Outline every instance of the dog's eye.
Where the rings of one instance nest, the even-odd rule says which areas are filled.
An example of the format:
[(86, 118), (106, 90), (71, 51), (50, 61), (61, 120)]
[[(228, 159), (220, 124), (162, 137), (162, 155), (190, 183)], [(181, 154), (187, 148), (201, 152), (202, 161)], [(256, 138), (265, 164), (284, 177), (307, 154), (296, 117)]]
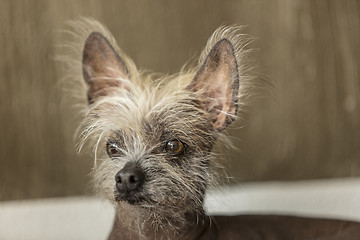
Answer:
[(120, 155), (120, 150), (117, 142), (112, 140), (113, 141), (108, 141), (106, 145), (106, 149), (107, 153), (109, 156), (110, 157), (116, 157)]
[(175, 140), (168, 141), (166, 144), (165, 148), (166, 152), (173, 154), (179, 154), (183, 152), (184, 150), (184, 144), (181, 142), (175, 139)]

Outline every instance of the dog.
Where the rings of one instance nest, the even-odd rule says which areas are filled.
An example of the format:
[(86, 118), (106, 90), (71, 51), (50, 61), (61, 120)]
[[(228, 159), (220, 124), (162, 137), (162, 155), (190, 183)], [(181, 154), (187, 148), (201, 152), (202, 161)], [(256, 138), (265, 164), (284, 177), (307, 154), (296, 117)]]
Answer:
[(203, 202), (206, 190), (218, 185), (219, 175), (217, 169), (219, 157), (216, 153), (219, 144), (229, 144), (225, 130), (236, 118), (241, 111), (251, 88), (253, 78), (249, 74), (248, 55), (252, 50), (246, 48), (251, 39), (242, 33), (242, 28), (237, 26), (221, 27), (214, 32), (208, 41), (195, 66), (182, 69), (179, 74), (162, 76), (139, 71), (131, 59), (120, 50), (111, 34), (100, 24), (92, 20), (85, 20), (74, 25), (85, 37), (82, 47), (81, 62), (83, 97), (88, 99), (85, 115), (80, 127), (80, 149), (86, 144), (92, 145), (95, 153), (95, 161), (93, 173), (93, 184), (98, 193), (112, 202), (116, 210), (116, 218), (109, 239), (135, 240), (146, 239), (179, 239), (183, 240), (200, 239), (277, 239), (281, 240), (290, 239), (360, 239), (360, 225), (354, 222), (286, 216), (252, 216), (248, 215), (232, 216), (207, 216), (203, 208)]

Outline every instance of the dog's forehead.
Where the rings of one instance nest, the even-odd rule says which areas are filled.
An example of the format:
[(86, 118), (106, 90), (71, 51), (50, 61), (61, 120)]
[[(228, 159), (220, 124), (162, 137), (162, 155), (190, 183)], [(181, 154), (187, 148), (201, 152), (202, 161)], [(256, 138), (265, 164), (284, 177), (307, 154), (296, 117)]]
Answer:
[(209, 134), (209, 121), (204, 116), (204, 112), (197, 106), (193, 93), (186, 88), (188, 85), (188, 78), (174, 78), (172, 79), (163, 80), (160, 84), (144, 79), (130, 83), (128, 89), (119, 89), (116, 95), (106, 96), (103, 100), (101, 104), (94, 108), (95, 114), (99, 116), (94, 126), (99, 127), (100, 131), (105, 133), (106, 138), (112, 138), (114, 134), (127, 136), (127, 142), (136, 141), (143, 144), (150, 144), (167, 140), (161, 138), (179, 138), (188, 141), (194, 141), (200, 136)]
[[(181, 138), (185, 140), (193, 139), (195, 135), (199, 135), (199, 131), (206, 132), (208, 122), (204, 120), (203, 116), (200, 114), (200, 110), (185, 96), (175, 96), (180, 93), (168, 94), (170, 95), (163, 94), (159, 97), (149, 96), (146, 90), (143, 96), (134, 98), (131, 100), (119, 101), (113, 104), (113, 106), (106, 109), (110, 112), (104, 115), (107, 120), (112, 119), (111, 127), (108, 134), (126, 135), (126, 140), (129, 142), (136, 140), (142, 141), (148, 144), (154, 143), (155, 144), (159, 141), (164, 141), (173, 138)], [(109, 116), (115, 116), (110, 119)]]
[(136, 99), (137, 103), (133, 104), (130, 106), (126, 107), (126, 112), (119, 112), (118, 119), (113, 119), (119, 124), (115, 124), (121, 129), (125, 129), (130, 132), (137, 132), (144, 135), (155, 134), (164, 131), (183, 131), (190, 127), (189, 124), (193, 124), (198, 118), (197, 109), (190, 105), (185, 103), (180, 99), (177, 100), (169, 98), (165, 97), (156, 101), (140, 101), (146, 99)]
[(146, 124), (154, 125), (156, 123), (169, 123), (176, 120), (177, 117), (179, 121), (190, 116), (194, 111), (198, 111), (190, 97), (190, 93), (181, 87), (176, 87), (176, 82), (172, 81), (173, 84), (167, 84), (163, 86), (155, 86), (148, 84), (140, 87), (135, 85), (129, 93), (122, 95), (115, 99), (113, 110), (119, 114), (119, 117), (124, 123), (133, 125), (134, 124), (139, 126)]

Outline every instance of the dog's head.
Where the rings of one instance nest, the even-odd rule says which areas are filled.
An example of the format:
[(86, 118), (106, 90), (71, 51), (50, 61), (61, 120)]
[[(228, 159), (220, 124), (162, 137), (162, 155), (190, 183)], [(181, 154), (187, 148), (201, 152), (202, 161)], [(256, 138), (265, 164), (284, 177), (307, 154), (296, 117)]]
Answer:
[(126, 56), (118, 52), (101, 33), (95, 32), (91, 33), (86, 40), (83, 52), (83, 74), (88, 90), (88, 111), (83, 124), (83, 139), (94, 138), (95, 154), (98, 161), (94, 170), (95, 184), (101, 193), (120, 206), (127, 206), (132, 209), (137, 208), (149, 212), (157, 219), (171, 219), (179, 221), (189, 215), (203, 213), (202, 205), (205, 189), (214, 182), (214, 175), (210, 166), (213, 159), (213, 146), (222, 133), (223, 129), (234, 120), (238, 107), (240, 67), (237, 65), (242, 53), (238, 50), (246, 44), (234, 33), (239, 29), (233, 28), (221, 28), (214, 33), (200, 59), (200, 64), (193, 69), (173, 76), (156, 78), (152, 75), (141, 74)]

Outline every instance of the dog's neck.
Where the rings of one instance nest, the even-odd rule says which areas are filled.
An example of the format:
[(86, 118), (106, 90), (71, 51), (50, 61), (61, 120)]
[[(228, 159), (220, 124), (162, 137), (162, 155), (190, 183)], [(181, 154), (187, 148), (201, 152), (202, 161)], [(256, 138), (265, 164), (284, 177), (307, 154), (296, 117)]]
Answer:
[[(131, 207), (127, 209), (124, 209), (125, 206), (117, 207), (116, 213), (116, 217), (112, 231), (109, 239), (138, 240), (143, 240), (154, 239), (165, 240), (169, 239), (174, 240), (191, 240), (200, 239), (209, 233), (211, 223), (211, 219), (203, 213), (201, 214), (188, 214), (185, 218), (187, 221), (179, 226), (174, 224), (180, 224), (176, 223), (167, 222), (169, 228), (163, 228), (161, 229), (154, 226), (152, 219), (145, 211), (132, 212), (131, 218), (127, 217), (125, 219), (127, 212), (132, 210)], [(171, 225), (176, 225), (171, 230)]]

